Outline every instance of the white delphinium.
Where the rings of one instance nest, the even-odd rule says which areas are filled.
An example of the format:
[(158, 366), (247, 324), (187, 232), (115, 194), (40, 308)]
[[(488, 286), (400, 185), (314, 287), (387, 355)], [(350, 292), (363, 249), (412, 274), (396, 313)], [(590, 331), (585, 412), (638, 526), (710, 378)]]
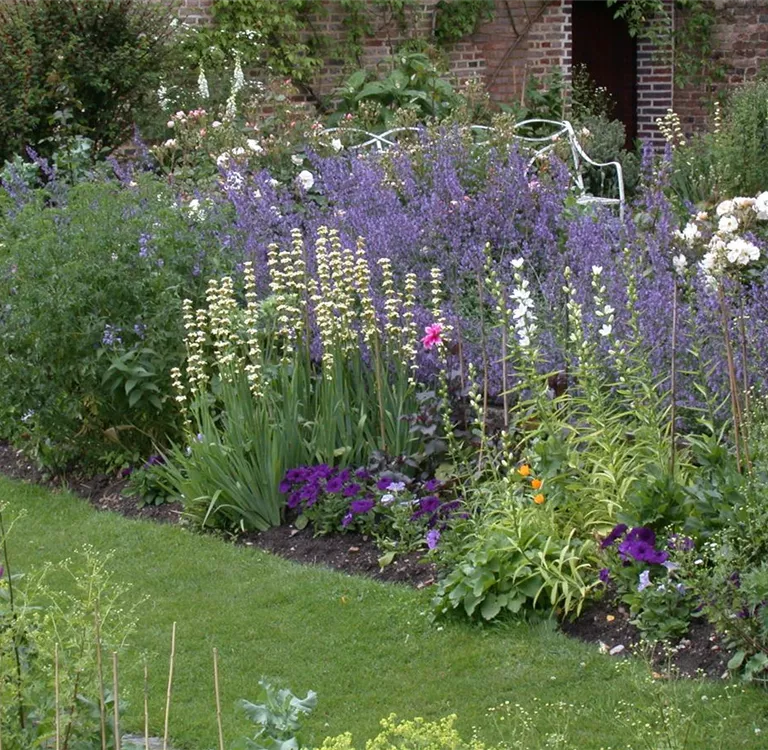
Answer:
[(606, 338), (612, 334), (615, 315), (615, 309), (604, 301), (604, 295), (606, 291), (606, 287), (602, 283), (602, 274), (603, 268), (600, 266), (592, 266), (592, 280), (593, 298), (595, 309), (595, 314), (600, 320), (601, 324), (597, 332), (601, 337)]
[(513, 324), (518, 343), (522, 349), (528, 350), (531, 346), (532, 338), (537, 330), (537, 318), (534, 311), (535, 304), (530, 291), (528, 280), (523, 277), (521, 271), (525, 261), (521, 257), (511, 262), (515, 269), (514, 278), (514, 286), (510, 295), (515, 305), (512, 311)]
[(410, 369), (409, 381), (411, 385), (416, 386), (415, 374), (418, 368), (416, 361), (418, 334), (415, 319), (415, 315), (417, 284), (417, 277), (415, 273), (410, 272), (406, 274), (404, 283), (403, 326), (402, 333), (403, 343), (402, 347), (403, 365)]
[(198, 93), (199, 97), (204, 100), (209, 99), (210, 95), (208, 83), (204, 69), (203, 65), (201, 63), (197, 81)]
[(433, 267), (430, 271), (431, 301), (431, 310), (434, 323), (439, 325), (442, 331), (445, 332), (450, 328), (447, 324), (443, 308), (443, 304), (444, 298), (442, 286), (443, 278), (442, 270), (437, 267)]
[(385, 320), (384, 327), (387, 340), (390, 344), (393, 356), (401, 360), (403, 356), (399, 342), (402, 328), (401, 311), (403, 301), (401, 295), (397, 292), (392, 271), (392, 261), (388, 258), (379, 258), (378, 263), (380, 268), (382, 280), (382, 290), (384, 297), (384, 306)]
[(732, 234), (738, 230), (739, 226), (739, 221), (734, 215), (727, 214), (720, 217), (718, 224), (718, 232), (725, 234)]
[(244, 284), (246, 305), (245, 314), (245, 319), (247, 338), (247, 362), (244, 369), (252, 395), (257, 399), (263, 395), (261, 372), (262, 372), (262, 350), (258, 334), (258, 306), (255, 275), (252, 261), (245, 261), (244, 266)]

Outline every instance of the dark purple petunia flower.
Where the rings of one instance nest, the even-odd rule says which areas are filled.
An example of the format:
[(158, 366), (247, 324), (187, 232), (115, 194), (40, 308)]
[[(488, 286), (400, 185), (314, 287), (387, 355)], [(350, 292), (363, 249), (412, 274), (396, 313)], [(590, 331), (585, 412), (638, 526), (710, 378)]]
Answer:
[(301, 494), (297, 491), (290, 494), (286, 503), (288, 508), (293, 509), (297, 507), (301, 502)]
[(434, 478), (432, 478), (425, 482), (423, 486), (425, 491), (430, 493), (435, 492), (442, 486), (440, 481)]
[(378, 490), (384, 491), (388, 489), (392, 483), (392, 479), (384, 478), (378, 481), (376, 486)]
[(334, 494), (341, 492), (344, 486), (345, 482), (340, 476), (336, 476), (329, 479), (325, 487), (325, 490), (327, 493)]
[(608, 568), (602, 568), (599, 572), (599, 580), (604, 583), (608, 583), (610, 579), (610, 572)]
[(349, 507), (352, 514), (358, 515), (367, 513), (374, 507), (375, 503), (374, 499), (369, 499), (365, 499), (357, 500), (351, 503)]
[(626, 532), (628, 528), (626, 524), (618, 524), (613, 529), (602, 541), (600, 546), (603, 550), (611, 546)]
[(356, 469), (355, 474), (356, 478), (362, 481), (366, 481), (371, 479), (371, 474), (365, 468), (361, 468), (357, 470)]
[(427, 497), (423, 498), (419, 501), (420, 508), (423, 513), (434, 513), (440, 506), (440, 499), (436, 496), (432, 495)]
[(293, 482), (292, 482), (287, 479), (283, 479), (280, 483), (278, 488), (280, 493), (283, 494), (290, 492), (293, 486)]
[(349, 511), (343, 518), (341, 524), (343, 528), (345, 528), (350, 525), (353, 520), (353, 514)]
[(362, 489), (361, 485), (356, 483), (352, 483), (343, 488), (343, 496), (347, 497), (351, 497), (356, 495), (360, 493)]

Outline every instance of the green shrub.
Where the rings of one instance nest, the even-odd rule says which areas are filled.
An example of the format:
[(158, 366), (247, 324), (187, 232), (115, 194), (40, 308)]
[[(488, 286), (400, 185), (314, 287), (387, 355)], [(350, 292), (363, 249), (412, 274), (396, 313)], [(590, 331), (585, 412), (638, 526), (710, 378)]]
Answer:
[(9, 0), (0, 5), (0, 67), (3, 71), (3, 85), (0, 91), (0, 164), (29, 145), (47, 155), (53, 151), (57, 142), (69, 136), (80, 135), (93, 139), (97, 150), (111, 150), (125, 142), (132, 131), (135, 111), (147, 106), (158, 85), (168, 47), (173, 15), (169, 3), (146, 3), (139, 0)]
[(214, 212), (210, 209), (205, 225), (198, 224), (192, 212), (177, 203), (168, 189), (155, 178), (141, 178), (135, 188), (104, 180), (80, 184), (55, 198), (50, 191), (39, 191), (29, 203), (0, 223), (0, 300), (4, 300), (0, 345), (0, 435), (22, 442), (46, 465), (59, 470), (75, 459), (118, 465), (138, 451), (147, 456), (154, 441), (162, 441), (175, 430), (175, 411), (169, 401), (169, 368), (181, 359), (181, 298), (200, 296), (206, 269), (215, 268), (219, 255), (205, 252), (216, 245)]

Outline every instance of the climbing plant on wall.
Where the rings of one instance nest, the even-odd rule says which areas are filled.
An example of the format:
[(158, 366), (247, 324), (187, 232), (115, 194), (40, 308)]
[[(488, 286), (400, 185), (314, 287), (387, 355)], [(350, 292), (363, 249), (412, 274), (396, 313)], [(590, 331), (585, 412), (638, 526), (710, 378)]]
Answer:
[(495, 5), (494, 0), (439, 0), (435, 8), (435, 25), (434, 30), (436, 41), (442, 45), (451, 44), (473, 33), (480, 22), (484, 20), (490, 20), (494, 17)]

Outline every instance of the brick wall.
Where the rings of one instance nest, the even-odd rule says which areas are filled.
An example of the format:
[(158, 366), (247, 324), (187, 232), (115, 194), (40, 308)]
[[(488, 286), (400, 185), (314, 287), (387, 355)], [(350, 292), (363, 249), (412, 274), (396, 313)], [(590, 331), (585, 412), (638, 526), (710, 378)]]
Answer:
[[(665, 48), (659, 48), (647, 39), (639, 39), (637, 46), (637, 124), (638, 138), (645, 142), (651, 142), (657, 147), (664, 146), (664, 139), (656, 125), (656, 119), (664, 116), (673, 105), (673, 49), (671, 44)], [(672, 23), (674, 23), (674, 0), (664, 0), (667, 12)]]
[[(674, 94), (674, 109), (680, 115), (685, 132), (704, 129), (708, 123), (709, 105), (718, 91), (740, 84), (753, 78), (768, 61), (768, 0), (714, 0), (717, 21), (714, 31), (714, 58), (726, 66), (725, 80), (715, 85), (691, 85), (676, 88)], [(676, 20), (677, 24), (685, 22), (685, 12), (680, 12)]]

